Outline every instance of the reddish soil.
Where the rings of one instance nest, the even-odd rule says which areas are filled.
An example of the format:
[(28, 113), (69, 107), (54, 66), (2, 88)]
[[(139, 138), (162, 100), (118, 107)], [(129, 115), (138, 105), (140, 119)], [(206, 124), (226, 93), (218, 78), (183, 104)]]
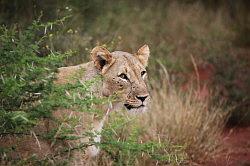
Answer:
[(225, 132), (223, 136), (224, 144), (225, 148), (228, 149), (221, 153), (217, 158), (210, 162), (205, 165), (208, 166), (250, 166), (250, 127), (243, 127), (241, 128), (237, 128), (229, 129)]

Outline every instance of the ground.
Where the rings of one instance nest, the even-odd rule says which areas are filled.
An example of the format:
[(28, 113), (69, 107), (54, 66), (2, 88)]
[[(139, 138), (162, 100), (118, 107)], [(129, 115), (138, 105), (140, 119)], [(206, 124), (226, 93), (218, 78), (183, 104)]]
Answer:
[(250, 127), (238, 127), (236, 128), (226, 129), (224, 133), (223, 134), (224, 147), (229, 150), (226, 150), (219, 155), (218, 157), (206, 164), (206, 166), (250, 166)]

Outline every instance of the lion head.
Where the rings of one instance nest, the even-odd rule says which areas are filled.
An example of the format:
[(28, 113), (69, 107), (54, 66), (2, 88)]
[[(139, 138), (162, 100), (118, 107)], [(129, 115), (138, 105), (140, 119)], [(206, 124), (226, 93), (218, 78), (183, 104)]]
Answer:
[(120, 51), (109, 52), (106, 48), (99, 46), (95, 47), (91, 52), (91, 56), (95, 66), (103, 77), (102, 92), (102, 96), (108, 96), (116, 94), (118, 99), (116, 104), (120, 106), (118, 107), (124, 106), (128, 111), (135, 112), (143, 112), (147, 110), (147, 107), (150, 100), (148, 89), (146, 82), (147, 78), (147, 73), (146, 69), (150, 53), (148, 45), (143, 45), (135, 54), (131, 54), (126, 52)]

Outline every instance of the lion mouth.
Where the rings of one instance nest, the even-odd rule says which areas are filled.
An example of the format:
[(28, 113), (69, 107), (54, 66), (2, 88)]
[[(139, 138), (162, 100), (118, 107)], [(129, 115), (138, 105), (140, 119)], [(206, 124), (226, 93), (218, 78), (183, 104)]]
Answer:
[(124, 105), (128, 110), (141, 108), (144, 107), (146, 106), (142, 104), (143, 105), (137, 106), (133, 106), (128, 104), (124, 104)]

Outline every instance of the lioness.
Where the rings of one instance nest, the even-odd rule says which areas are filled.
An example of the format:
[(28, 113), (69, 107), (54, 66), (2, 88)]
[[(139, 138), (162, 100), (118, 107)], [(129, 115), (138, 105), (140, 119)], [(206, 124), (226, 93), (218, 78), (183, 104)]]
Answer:
[[(126, 52), (120, 51), (109, 52), (106, 48), (99, 46), (95, 47), (91, 52), (92, 61), (85, 64), (81, 64), (76, 66), (72, 66), (59, 68), (57, 77), (56, 84), (64, 84), (70, 81), (71, 76), (78, 71), (84, 69), (84, 74), (80, 77), (80, 81), (86, 81), (92, 79), (97, 75), (101, 75), (103, 79), (102, 80), (98, 87), (93, 90), (101, 96), (110, 96), (117, 93), (119, 98), (103, 110), (108, 112), (100, 121), (95, 121), (92, 130), (94, 133), (101, 130), (106, 117), (109, 111), (119, 110), (124, 108), (131, 112), (139, 113), (147, 110), (150, 98), (146, 82), (147, 73), (145, 69), (147, 65), (150, 53), (148, 45), (143, 45), (136, 53), (132, 54)], [(38, 140), (34, 133), (32, 136), (27, 136), (24, 138), (19, 138), (17, 150), (19, 157), (24, 158), (34, 153), (41, 157), (53, 153), (53, 148), (52, 144), (42, 140)], [(60, 109), (54, 112), (55, 118), (62, 118), (66, 116), (74, 116), (79, 117), (79, 126), (74, 129), (79, 136), (86, 128), (84, 124), (86, 122), (84, 113)], [(73, 157), (72, 165), (84, 165), (84, 160), (88, 157), (92, 157), (97, 155), (99, 151), (98, 147), (94, 146), (89, 146), (85, 152), (78, 151), (73, 153)], [(16, 144), (17, 139), (13, 138), (2, 138), (2, 143), (0, 140), (0, 147), (13, 144)], [(48, 125), (43, 124), (39, 127), (39, 130), (44, 130), (49, 128)], [(100, 135), (95, 136), (93, 141), (100, 142)], [(70, 141), (67, 143), (71, 146), (79, 142), (74, 141)], [(85, 142), (88, 138), (80, 139), (81, 142)]]

